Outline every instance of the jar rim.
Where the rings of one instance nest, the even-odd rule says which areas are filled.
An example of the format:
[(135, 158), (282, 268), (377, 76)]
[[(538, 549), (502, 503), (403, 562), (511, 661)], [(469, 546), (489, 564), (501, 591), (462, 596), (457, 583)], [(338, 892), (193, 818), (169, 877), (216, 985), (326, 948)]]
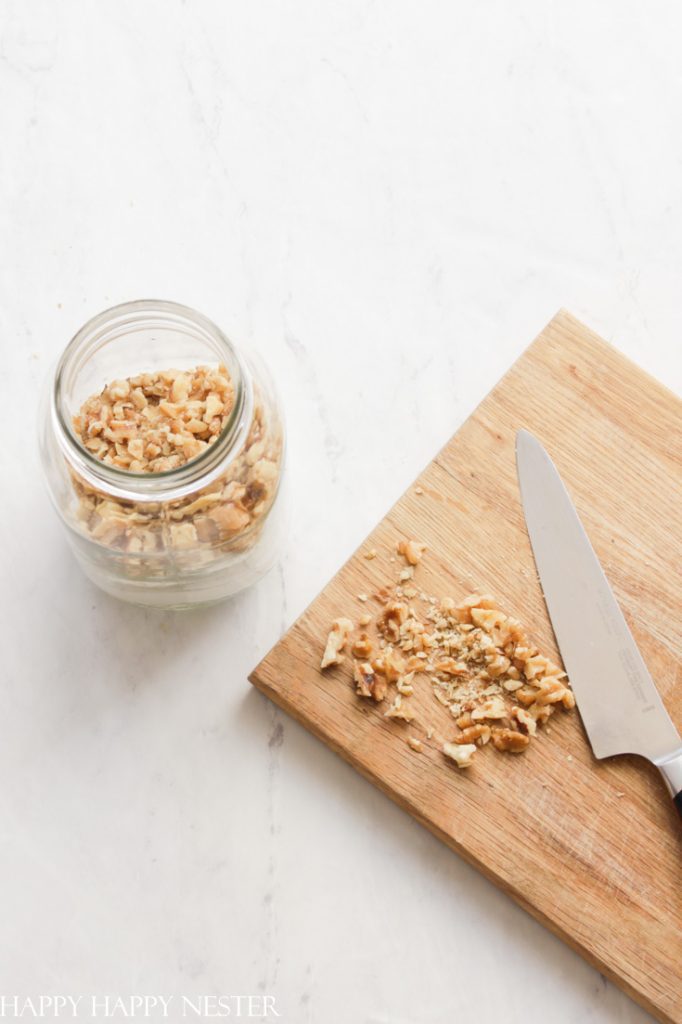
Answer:
[[(253, 407), (253, 385), (248, 368), (228, 338), (214, 322), (189, 306), (166, 300), (140, 299), (115, 305), (95, 315), (78, 330), (65, 348), (55, 370), (51, 398), (52, 415), (61, 449), (73, 467), (90, 485), (103, 488), (114, 497), (140, 502), (155, 502), (179, 499), (212, 482), (224, 470), (236, 453), (250, 421)], [(183, 329), (207, 339), (222, 350), (222, 359), (228, 364), (236, 398), (226, 423), (215, 441), (199, 455), (178, 467), (156, 473), (136, 472), (104, 463), (87, 450), (75, 433), (65, 401), (65, 386), (70, 374), (76, 374), (88, 358), (104, 343), (126, 333), (125, 329), (146, 324)]]

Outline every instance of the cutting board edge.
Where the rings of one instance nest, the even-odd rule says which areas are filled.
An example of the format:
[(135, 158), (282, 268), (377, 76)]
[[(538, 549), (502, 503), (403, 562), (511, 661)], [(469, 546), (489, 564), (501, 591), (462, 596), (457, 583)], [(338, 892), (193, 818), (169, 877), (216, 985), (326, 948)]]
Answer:
[(632, 985), (620, 975), (605, 961), (577, 941), (566, 931), (526, 900), (524, 896), (504, 878), (493, 871), (427, 818), (413, 805), (379, 776), (367, 768), (320, 728), (314, 720), (302, 714), (296, 706), (287, 702), (268, 682), (260, 673), (262, 662), (248, 676), (249, 682), (258, 690), (309, 732), (326, 747), (357, 771), (365, 779), (467, 863), (472, 866), (534, 919), (564, 943), (583, 960), (602, 974), (640, 1006), (663, 1024), (680, 1024), (680, 1019), (672, 1017), (661, 1007), (654, 1004), (646, 994)]

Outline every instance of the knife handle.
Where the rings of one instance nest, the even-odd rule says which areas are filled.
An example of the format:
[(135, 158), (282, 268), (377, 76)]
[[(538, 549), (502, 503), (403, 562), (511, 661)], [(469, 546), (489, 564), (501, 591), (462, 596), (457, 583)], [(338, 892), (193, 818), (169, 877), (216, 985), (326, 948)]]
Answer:
[(666, 758), (659, 759), (655, 763), (662, 775), (670, 792), (681, 819), (682, 817), (682, 747), (676, 753)]

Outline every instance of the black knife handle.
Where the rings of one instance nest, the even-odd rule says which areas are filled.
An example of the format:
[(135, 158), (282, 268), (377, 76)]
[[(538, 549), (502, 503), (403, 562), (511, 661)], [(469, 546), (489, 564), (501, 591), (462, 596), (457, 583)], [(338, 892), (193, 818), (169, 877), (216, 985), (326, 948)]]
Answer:
[(681, 791), (674, 796), (674, 802), (679, 814), (682, 820), (682, 791)]

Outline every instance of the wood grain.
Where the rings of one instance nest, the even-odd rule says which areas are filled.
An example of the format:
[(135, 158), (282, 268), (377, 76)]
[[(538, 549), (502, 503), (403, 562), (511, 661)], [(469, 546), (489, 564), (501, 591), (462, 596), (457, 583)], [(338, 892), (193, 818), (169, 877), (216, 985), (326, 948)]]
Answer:
[[(513, 758), (483, 749), (468, 774), (446, 763), (435, 740), (452, 732), (452, 721), (426, 688), (417, 697), (420, 723), (435, 727), (434, 742), (420, 755), (407, 747), (405, 725), (383, 719), (381, 711), (356, 697), (344, 667), (322, 675), (317, 669), (329, 622), (339, 614), (360, 616), (359, 592), (371, 593), (396, 574), (389, 557), (399, 539), (413, 536), (430, 546), (417, 578), (426, 592), (460, 598), (477, 589), (496, 594), (501, 607), (522, 620), (541, 649), (558, 657), (525, 529), (515, 472), (514, 441), (517, 428), (526, 427), (545, 444), (562, 474), (673, 720), (682, 729), (680, 534), (678, 515), (681, 490), (679, 400), (566, 312), (556, 316), (279, 643), (252, 673), (251, 681), (633, 997), (662, 1021), (682, 1023), (682, 833), (673, 807), (655, 770), (638, 758), (593, 759), (577, 714), (554, 716), (550, 729), (522, 756)], [(360, 553), (373, 546), (381, 555), (369, 562)]]

